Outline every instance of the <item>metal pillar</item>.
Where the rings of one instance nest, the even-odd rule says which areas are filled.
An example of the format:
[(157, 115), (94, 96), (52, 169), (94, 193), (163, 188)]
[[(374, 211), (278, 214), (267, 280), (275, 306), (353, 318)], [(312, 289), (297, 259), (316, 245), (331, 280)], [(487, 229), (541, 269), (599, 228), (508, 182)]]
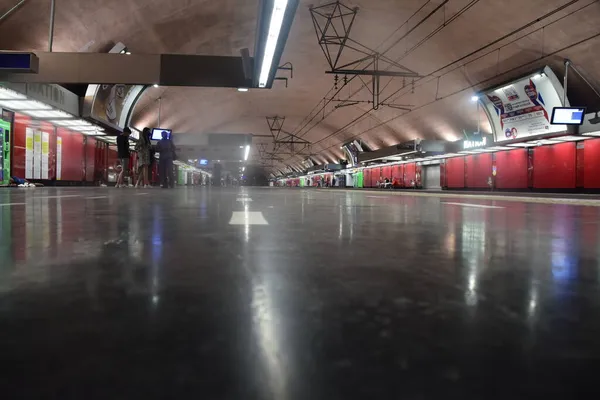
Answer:
[(159, 97), (158, 100), (159, 105), (158, 108), (158, 123), (157, 128), (160, 128), (161, 126), (161, 105), (162, 97)]
[(567, 59), (566, 61), (565, 59), (565, 66), (564, 85), (563, 104), (564, 107), (566, 107), (568, 80), (568, 76), (569, 68), (571, 64), (571, 61)]
[(1, 16), (0, 17), (0, 22), (1, 22), (8, 17), (22, 5), (24, 4), (26, 0), (21, 0), (14, 6)]
[(54, 31), (55, 9), (55, 0), (51, 0), (50, 13), (49, 29), (48, 50), (51, 53), (53, 50), (53, 41)]

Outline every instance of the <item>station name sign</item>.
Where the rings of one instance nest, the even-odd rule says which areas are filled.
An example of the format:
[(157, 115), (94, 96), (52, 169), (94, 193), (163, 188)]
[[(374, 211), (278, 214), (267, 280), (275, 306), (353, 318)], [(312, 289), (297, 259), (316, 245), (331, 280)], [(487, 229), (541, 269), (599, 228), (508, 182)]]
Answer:
[(487, 138), (485, 137), (480, 138), (482, 139), (476, 140), (464, 140), (463, 145), (463, 149), (465, 150), (477, 148), (484, 147), (487, 145)]

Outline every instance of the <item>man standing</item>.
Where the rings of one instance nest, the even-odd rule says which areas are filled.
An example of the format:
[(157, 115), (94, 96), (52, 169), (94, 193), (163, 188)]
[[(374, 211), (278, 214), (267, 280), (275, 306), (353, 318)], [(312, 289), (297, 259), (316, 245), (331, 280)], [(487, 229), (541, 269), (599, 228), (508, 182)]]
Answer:
[(117, 141), (118, 157), (120, 160), (121, 166), (121, 170), (118, 176), (116, 184), (116, 188), (128, 186), (124, 184), (124, 178), (129, 176), (129, 162), (130, 158), (129, 137), (131, 134), (130, 128), (126, 127), (121, 134), (117, 137)]
[(156, 145), (156, 151), (160, 154), (159, 161), (159, 173), (162, 188), (174, 188), (175, 184), (173, 169), (173, 162), (176, 158), (175, 151), (175, 147), (169, 136), (169, 132), (163, 130), (162, 135), (162, 140)]

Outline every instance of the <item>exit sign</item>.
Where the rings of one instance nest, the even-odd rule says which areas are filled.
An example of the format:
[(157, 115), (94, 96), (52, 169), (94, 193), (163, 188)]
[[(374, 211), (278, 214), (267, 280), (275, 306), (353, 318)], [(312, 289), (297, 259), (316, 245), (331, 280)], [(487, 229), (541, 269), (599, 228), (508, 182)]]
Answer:
[(39, 68), (39, 59), (34, 53), (26, 52), (25, 53), (8, 51), (0, 51), (0, 72), (23, 73), (37, 73)]

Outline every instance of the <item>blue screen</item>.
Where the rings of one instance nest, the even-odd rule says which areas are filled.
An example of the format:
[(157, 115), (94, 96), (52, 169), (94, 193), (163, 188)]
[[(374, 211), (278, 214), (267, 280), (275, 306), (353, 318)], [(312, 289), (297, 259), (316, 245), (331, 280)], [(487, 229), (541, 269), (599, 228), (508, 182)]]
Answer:
[(24, 53), (0, 53), (0, 69), (22, 69), (26, 70), (31, 68), (31, 58), (30, 54)]
[(202, 166), (208, 165), (208, 160), (202, 159), (200, 160), (199, 161), (199, 165), (204, 165)]

